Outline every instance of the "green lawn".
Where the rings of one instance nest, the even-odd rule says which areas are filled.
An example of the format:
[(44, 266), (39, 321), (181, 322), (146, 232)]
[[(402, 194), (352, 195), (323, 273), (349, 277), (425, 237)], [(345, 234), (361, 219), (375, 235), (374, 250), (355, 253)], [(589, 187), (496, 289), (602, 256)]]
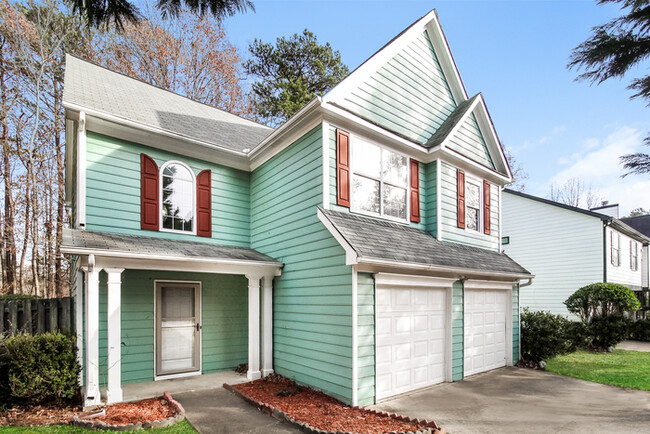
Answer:
[[(65, 434), (92, 433), (90, 432), (97, 433), (98, 432), (68, 425), (54, 425), (56, 426), (34, 427), (0, 427), (0, 433), (18, 433), (22, 434), (41, 433), (56, 433)], [(196, 433), (195, 429), (185, 420), (176, 424), (166, 428), (153, 429), (140, 431), (146, 433), (151, 432), (157, 434), (192, 434)]]
[(650, 391), (650, 353), (624, 350), (617, 350), (612, 353), (599, 353), (580, 351), (555, 357), (547, 362), (546, 370), (555, 373), (598, 383), (643, 390)]

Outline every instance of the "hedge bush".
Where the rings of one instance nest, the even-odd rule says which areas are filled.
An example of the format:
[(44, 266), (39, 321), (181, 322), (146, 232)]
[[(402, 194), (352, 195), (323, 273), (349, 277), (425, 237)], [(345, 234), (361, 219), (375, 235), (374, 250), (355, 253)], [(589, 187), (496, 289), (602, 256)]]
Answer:
[(621, 315), (625, 312), (632, 312), (637, 310), (641, 307), (639, 302), (632, 290), (623, 285), (611, 283), (601, 283), (587, 285), (579, 289), (570, 296), (564, 303), (569, 311), (574, 314), (579, 316), (582, 321), (586, 323), (590, 322), (592, 318), (603, 316), (617, 315)]
[(569, 320), (564, 316), (552, 314), (548, 312), (538, 311), (531, 312), (525, 307), (521, 315), (521, 353), (524, 360), (535, 362), (539, 362), (574, 350), (581, 345), (585, 334), (583, 325)]
[(73, 398), (78, 388), (78, 377), (80, 369), (77, 359), (76, 338), (55, 332), (36, 335), (18, 335), (0, 340), (0, 395), (17, 403), (28, 404), (37, 404), (53, 401), (62, 402)]
[(630, 338), (635, 340), (642, 341), (650, 342), (650, 319), (646, 319), (644, 320), (639, 320), (633, 323), (630, 328)]
[(619, 343), (629, 337), (632, 321), (622, 315), (611, 315), (607, 316), (597, 316), (592, 319), (588, 326), (592, 337), (592, 346), (596, 348), (607, 349), (610, 347), (614, 347)]

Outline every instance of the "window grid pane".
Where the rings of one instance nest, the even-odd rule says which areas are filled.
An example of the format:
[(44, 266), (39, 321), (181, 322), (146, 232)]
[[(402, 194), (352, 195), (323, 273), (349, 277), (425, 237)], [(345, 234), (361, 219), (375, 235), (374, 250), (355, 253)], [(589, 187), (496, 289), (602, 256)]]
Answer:
[(191, 174), (188, 169), (179, 164), (170, 164), (163, 170), (162, 183), (162, 212), (163, 228), (165, 229), (188, 232), (193, 232), (193, 227), (194, 205), (193, 201), (194, 195), (194, 186)]

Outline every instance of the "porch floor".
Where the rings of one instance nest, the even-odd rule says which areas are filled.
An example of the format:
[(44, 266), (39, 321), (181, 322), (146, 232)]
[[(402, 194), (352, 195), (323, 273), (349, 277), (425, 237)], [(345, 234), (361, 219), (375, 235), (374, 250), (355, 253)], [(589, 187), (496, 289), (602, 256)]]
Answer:
[[(233, 384), (243, 383), (248, 381), (245, 374), (239, 374), (231, 370), (214, 373), (148, 382), (142, 383), (122, 384), (123, 396), (123, 401), (131, 401), (160, 396), (167, 390), (173, 396), (179, 393), (206, 390), (217, 388), (221, 388), (224, 383)], [(106, 391), (104, 387), (101, 390), (103, 401), (106, 396)]]

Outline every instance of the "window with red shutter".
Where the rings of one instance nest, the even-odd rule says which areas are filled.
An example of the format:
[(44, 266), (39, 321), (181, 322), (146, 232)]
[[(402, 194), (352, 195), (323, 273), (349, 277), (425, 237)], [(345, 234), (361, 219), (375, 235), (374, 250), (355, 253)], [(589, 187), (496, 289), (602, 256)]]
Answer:
[(465, 229), (465, 174), (463, 170), (457, 169), (457, 227)]
[(421, 221), (420, 212), (419, 178), (419, 162), (413, 159), (410, 159), (410, 218), (411, 222), (419, 223)]
[(345, 131), (336, 129), (337, 169), (337, 204), (341, 206), (350, 207), (350, 140), (349, 133)]
[(490, 202), (491, 197), (490, 194), (490, 184), (484, 180), (483, 182), (483, 186), (484, 204), (483, 208), (484, 218), (483, 217), (484, 223), (484, 233), (489, 235), (491, 227), (490, 212), (491, 207)]
[(159, 231), (159, 217), (160, 213), (159, 198), (159, 170), (157, 165), (152, 158), (143, 153), (141, 155), (141, 229)]
[(197, 189), (197, 235), (203, 237), (211, 237), (212, 222), (211, 217), (211, 170), (204, 170), (198, 174), (196, 179)]

